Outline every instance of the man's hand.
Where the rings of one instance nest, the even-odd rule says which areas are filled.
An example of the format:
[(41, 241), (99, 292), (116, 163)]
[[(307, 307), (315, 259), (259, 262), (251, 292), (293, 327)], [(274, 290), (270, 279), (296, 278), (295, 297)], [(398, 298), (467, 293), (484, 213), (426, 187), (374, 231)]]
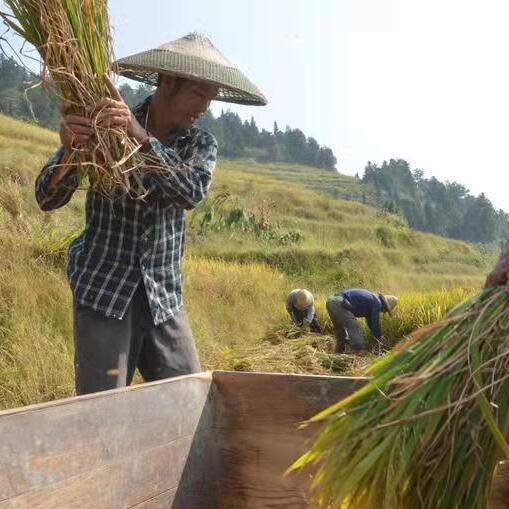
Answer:
[(101, 127), (118, 128), (124, 129), (129, 137), (135, 140), (140, 144), (146, 142), (149, 136), (148, 132), (141, 126), (122, 97), (119, 91), (107, 75), (105, 79), (112, 98), (107, 98), (100, 102), (98, 106), (97, 125)]
[(53, 174), (50, 181), (50, 188), (54, 186), (69, 172), (72, 167), (68, 163), (71, 158), (71, 155), (74, 148), (84, 148), (90, 143), (94, 130), (89, 119), (79, 116), (67, 114), (71, 105), (62, 102), (60, 109), (62, 117), (60, 129), (60, 138), (61, 142), (64, 147), (64, 153), (60, 160), (58, 165)]
[(502, 285), (506, 284), (508, 282), (509, 266), (509, 253), (505, 252), (501, 256), (494, 269), (488, 276), (486, 280), (485, 287), (486, 288)]
[[(123, 99), (119, 91), (107, 75), (106, 82), (112, 97), (104, 99), (99, 103), (95, 120), (80, 116), (68, 114), (71, 105), (63, 102), (60, 107), (62, 118), (60, 132), (60, 138), (65, 150), (58, 167), (54, 173), (50, 183), (51, 186), (55, 185), (67, 174), (71, 167), (67, 164), (74, 149), (83, 149), (89, 145), (95, 132), (95, 126), (109, 128), (124, 128), (129, 137), (142, 144), (148, 140), (149, 134), (139, 123)], [(96, 156), (100, 155), (96, 151)]]
[(70, 154), (74, 148), (83, 148), (89, 143), (94, 132), (91, 120), (80, 116), (72, 115), (68, 115), (69, 105), (62, 102), (60, 109), (62, 116), (60, 131), (60, 137), (62, 144), (65, 148), (66, 154)]

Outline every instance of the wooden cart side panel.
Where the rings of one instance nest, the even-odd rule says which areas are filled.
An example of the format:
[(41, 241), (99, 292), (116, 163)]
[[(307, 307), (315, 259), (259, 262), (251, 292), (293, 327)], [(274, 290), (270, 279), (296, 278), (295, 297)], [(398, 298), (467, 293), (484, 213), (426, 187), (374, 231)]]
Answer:
[(366, 383), (366, 378), (325, 377), (299, 375), (236, 373), (217, 372), (213, 374), (218, 394), (216, 419), (223, 466), (223, 472), (228, 474), (222, 479), (221, 508), (225, 509), (241, 507), (247, 509), (275, 508), (298, 509), (309, 507), (306, 492), (308, 479), (301, 475), (283, 476), (286, 470), (305, 450), (311, 436), (317, 430), (316, 426), (299, 429), (299, 424), (335, 402), (347, 396)]
[(217, 458), (214, 448), (213, 413), (213, 388), (210, 377), (201, 374), (143, 386), (134, 390), (113, 391), (4, 414), (0, 417), (0, 508), (52, 508), (59, 507), (94, 508), (129, 507), (138, 505), (169, 491), (203, 481), (199, 474), (208, 462), (213, 469)]
[(67, 509), (71, 508), (104, 509), (144, 507), (157, 506), (156, 501), (166, 500), (175, 509), (199, 509), (206, 507), (198, 497), (202, 495), (204, 489), (213, 495), (217, 487), (207, 477), (206, 465), (210, 463), (208, 444), (214, 444), (214, 432), (210, 430), (205, 432), (200, 432), (192, 437), (182, 437), (172, 443), (140, 452), (138, 451), (116, 462), (112, 462), (101, 468), (97, 468), (9, 499), (0, 503), (0, 509), (29, 509), (36, 508)]
[(213, 380), (218, 392), (218, 405), (216, 415), (217, 426), (245, 430), (267, 431), (273, 433), (285, 433), (298, 430), (300, 424), (331, 404), (345, 398), (366, 383), (368, 379), (364, 377), (334, 377), (307, 375), (229, 372), (213, 371)]

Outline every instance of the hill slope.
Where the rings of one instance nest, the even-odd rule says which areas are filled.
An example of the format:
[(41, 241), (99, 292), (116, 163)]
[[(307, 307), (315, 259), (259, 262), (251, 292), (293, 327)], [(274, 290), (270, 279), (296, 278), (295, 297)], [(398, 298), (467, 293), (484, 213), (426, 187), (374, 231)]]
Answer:
[[(307, 175), (317, 172), (316, 182), (323, 178), (333, 179), (329, 172), (312, 168), (238, 163), (231, 160), (220, 163), (209, 200), (192, 214), (193, 232), (207, 214), (215, 216), (208, 228), (201, 228), (202, 234), (195, 236), (190, 250), (204, 256), (244, 262), (263, 262), (285, 273), (293, 281), (328, 293), (344, 285), (360, 285), (375, 286), (386, 291), (429, 289), (461, 285), (471, 286), (479, 283), (479, 278), (490, 257), (482, 247), (415, 231), (407, 227), (402, 220), (360, 203), (335, 199), (307, 187)], [(355, 189), (355, 179), (338, 175), (335, 187), (341, 192)], [(241, 211), (251, 219), (247, 222), (232, 223), (231, 216)], [(257, 222), (272, 230), (269, 234), (259, 231)], [(337, 181), (345, 182), (344, 188), (338, 187)]]
[[(319, 313), (325, 322), (323, 298), (344, 286), (363, 285), (377, 290), (398, 293), (403, 297), (398, 315), (384, 323), (388, 337), (394, 342), (415, 327), (443, 315), (444, 311), (479, 286), (493, 257), (477, 246), (412, 231), (398, 219), (358, 203), (339, 200), (327, 194), (330, 178), (343, 182), (344, 193), (357, 193), (356, 180), (312, 168), (227, 161), (219, 163), (209, 199), (189, 215), (185, 298), (204, 368), (247, 369), (322, 372), (350, 372), (358, 368), (359, 360), (352, 356), (329, 355), (330, 336), (295, 336), (283, 307), (285, 294), (295, 286), (308, 286), (317, 296)], [(0, 267), (0, 407), (21, 405), (63, 396), (73, 393), (71, 299), (65, 275), (66, 246), (83, 225), (83, 193), (79, 191), (67, 207), (51, 213), (40, 213), (33, 196), (33, 181), (43, 163), (58, 144), (56, 134), (0, 115), (0, 255), (3, 261)]]

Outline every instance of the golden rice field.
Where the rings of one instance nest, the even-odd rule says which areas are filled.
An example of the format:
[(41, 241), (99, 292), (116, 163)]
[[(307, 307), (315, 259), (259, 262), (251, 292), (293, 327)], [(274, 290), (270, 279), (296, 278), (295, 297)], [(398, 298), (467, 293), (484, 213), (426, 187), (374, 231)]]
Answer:
[[(314, 172), (321, 186), (331, 185), (329, 176), (318, 169), (275, 164), (267, 167), (251, 162), (225, 161), (218, 166), (210, 199), (189, 215), (188, 250), (185, 265), (185, 300), (204, 368), (319, 373), (357, 373), (378, 354), (376, 349), (366, 356), (331, 355), (332, 339), (323, 303), (328, 295), (348, 286), (364, 286), (380, 292), (396, 293), (401, 299), (394, 317), (384, 317), (383, 328), (389, 344), (394, 344), (412, 330), (442, 317), (447, 311), (479, 288), (495, 254), (479, 246), (415, 232), (401, 223), (359, 203), (339, 200), (308, 184), (307, 173)], [(33, 181), (41, 166), (57, 144), (56, 134), (0, 115), (0, 323), (0, 408), (19, 406), (71, 395), (73, 391), (71, 297), (65, 276), (66, 246), (83, 226), (83, 193), (78, 194), (67, 207), (52, 213), (40, 213), (33, 196)], [(296, 287), (308, 287), (316, 294), (318, 314), (326, 326), (326, 336), (298, 335), (289, 322), (283, 303), (287, 292)], [(337, 184), (344, 195), (355, 181), (343, 175)]]

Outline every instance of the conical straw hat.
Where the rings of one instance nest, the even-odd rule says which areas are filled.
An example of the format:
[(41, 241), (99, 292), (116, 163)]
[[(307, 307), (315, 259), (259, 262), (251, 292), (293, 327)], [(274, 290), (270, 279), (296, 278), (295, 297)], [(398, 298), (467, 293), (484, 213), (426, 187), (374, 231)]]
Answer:
[(392, 316), (392, 312), (396, 306), (398, 302), (398, 298), (396, 296), (390, 295), (380, 295), (380, 297), (384, 304), (387, 311)]
[(219, 86), (219, 92), (214, 100), (249, 105), (267, 105), (267, 100), (261, 92), (238, 68), (226, 59), (205, 35), (193, 32), (177, 40), (162, 45), (156, 48), (123, 58), (115, 62), (116, 71), (123, 76), (152, 85), (157, 86), (158, 74), (165, 74), (209, 83)]

